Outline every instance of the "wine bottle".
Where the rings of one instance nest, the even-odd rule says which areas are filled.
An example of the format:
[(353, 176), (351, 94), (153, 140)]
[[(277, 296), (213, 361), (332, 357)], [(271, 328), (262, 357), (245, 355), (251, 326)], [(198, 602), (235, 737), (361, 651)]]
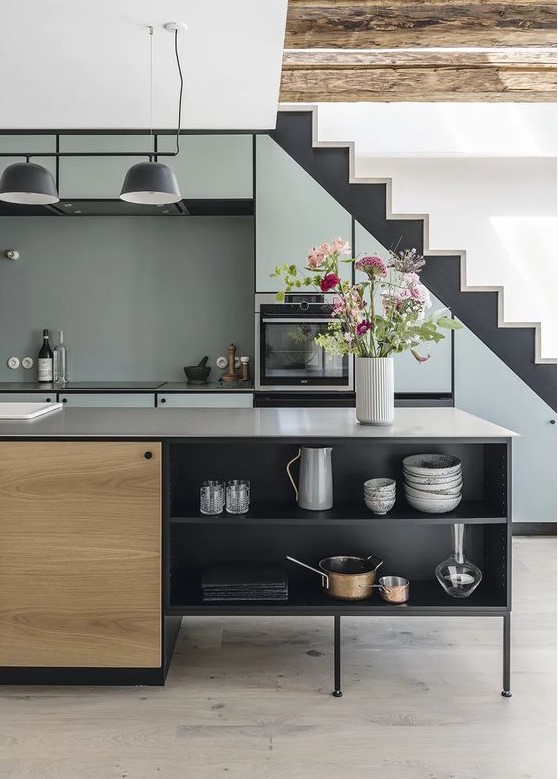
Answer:
[(61, 329), (59, 332), (59, 343), (54, 347), (53, 360), (53, 368), (54, 382), (62, 384), (66, 384), (68, 380), (68, 354), (67, 349), (64, 343), (64, 333)]
[(39, 352), (38, 359), (38, 381), (41, 382), (51, 383), (53, 380), (53, 353), (49, 343), (48, 329), (43, 329), (43, 343)]

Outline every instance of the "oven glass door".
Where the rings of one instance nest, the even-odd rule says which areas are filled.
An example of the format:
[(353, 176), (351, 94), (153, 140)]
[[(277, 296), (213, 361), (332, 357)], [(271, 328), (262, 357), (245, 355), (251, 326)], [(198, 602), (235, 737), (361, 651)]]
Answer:
[(317, 334), (326, 333), (330, 319), (265, 318), (261, 319), (260, 346), (260, 384), (264, 386), (326, 386), (342, 388), (348, 388), (350, 377), (348, 356), (328, 355), (315, 341)]

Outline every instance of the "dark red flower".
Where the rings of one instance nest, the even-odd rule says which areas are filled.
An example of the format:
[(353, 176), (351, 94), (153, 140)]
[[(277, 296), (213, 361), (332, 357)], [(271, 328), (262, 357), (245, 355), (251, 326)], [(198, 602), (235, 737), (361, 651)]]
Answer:
[(323, 293), (327, 292), (336, 287), (340, 282), (340, 278), (335, 273), (331, 272), (325, 275), (322, 279), (320, 283), (320, 288)]
[(366, 334), (371, 328), (372, 326), (370, 322), (366, 320), (362, 320), (357, 326), (356, 329), (356, 333), (361, 336)]

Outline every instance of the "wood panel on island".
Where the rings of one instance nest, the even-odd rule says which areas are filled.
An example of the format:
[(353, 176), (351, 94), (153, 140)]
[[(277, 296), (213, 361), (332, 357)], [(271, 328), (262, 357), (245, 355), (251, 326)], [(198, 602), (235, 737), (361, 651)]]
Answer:
[[(2, 506), (0, 527), (0, 663), (2, 682), (18, 681), (14, 669), (127, 669), (127, 678), (134, 678), (133, 669), (161, 669), (162, 658), (161, 559), (161, 444), (152, 442), (6, 441), (0, 442), (0, 502)], [(81, 678), (102, 682), (102, 675), (86, 676)]]

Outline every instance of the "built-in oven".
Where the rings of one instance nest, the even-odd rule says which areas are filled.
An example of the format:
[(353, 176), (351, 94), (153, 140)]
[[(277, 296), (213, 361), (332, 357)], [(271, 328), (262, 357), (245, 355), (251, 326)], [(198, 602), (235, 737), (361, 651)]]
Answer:
[(332, 312), (333, 295), (294, 293), (286, 295), (283, 303), (277, 302), (274, 294), (261, 294), (256, 296), (255, 330), (256, 341), (254, 378), (256, 392), (292, 392), (346, 393), (353, 392), (353, 358), (349, 355), (330, 355), (316, 343), (316, 336), (328, 332), (328, 326), (334, 319)]

